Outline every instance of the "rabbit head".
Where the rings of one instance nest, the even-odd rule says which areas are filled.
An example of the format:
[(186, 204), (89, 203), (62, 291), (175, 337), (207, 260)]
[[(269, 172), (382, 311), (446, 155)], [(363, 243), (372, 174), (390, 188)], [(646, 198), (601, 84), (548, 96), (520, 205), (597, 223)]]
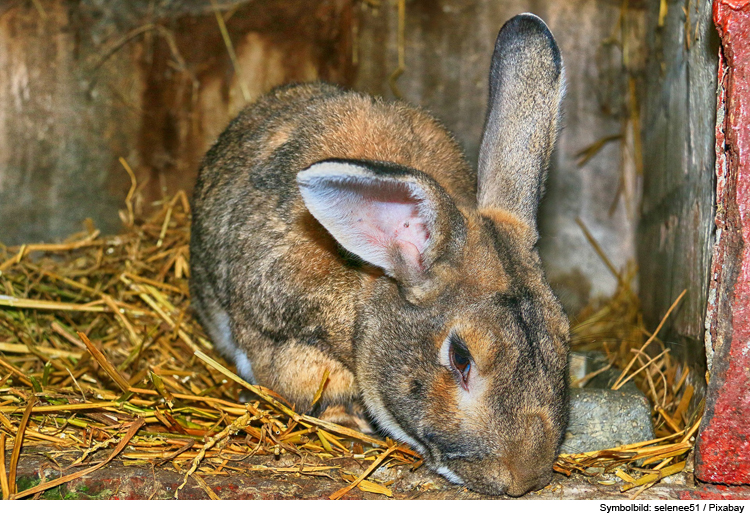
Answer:
[(391, 280), (371, 281), (355, 330), (356, 378), (366, 407), (381, 429), (421, 451), (428, 465), (450, 480), (481, 492), (519, 495), (546, 485), (567, 423), (566, 363), (569, 323), (544, 276), (537, 250), (536, 214), (551, 153), (557, 134), (564, 81), (561, 54), (547, 26), (537, 16), (525, 14), (509, 20), (498, 34), (491, 66), (489, 103), (479, 159), (476, 203), (467, 204), (452, 196), (428, 174), (400, 165), (377, 161), (325, 160), (298, 173), (297, 182), (308, 210), (348, 252), (383, 271)]

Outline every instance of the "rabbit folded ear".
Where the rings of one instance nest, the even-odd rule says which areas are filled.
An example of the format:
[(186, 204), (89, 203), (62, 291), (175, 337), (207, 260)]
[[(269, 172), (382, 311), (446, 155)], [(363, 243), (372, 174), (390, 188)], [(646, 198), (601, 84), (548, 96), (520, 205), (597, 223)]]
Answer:
[(500, 31), (497, 38), (490, 71), (490, 90), (487, 115), (480, 151), (478, 170), (478, 207), (490, 209), (505, 209), (515, 214), (535, 230), (537, 209), (543, 192), (544, 180), (559, 127), (560, 110), (564, 89), (564, 75), (561, 54), (552, 33), (540, 18), (531, 14), (521, 14), (509, 20)]
[(330, 160), (317, 163), (298, 173), (297, 180), (304, 201), (309, 211), (344, 248), (364, 260), (383, 269), (387, 275), (407, 283), (416, 282), (440, 255), (451, 235), (450, 224), (458, 213), (449, 197), (429, 176), (409, 168), (389, 163), (351, 160)]

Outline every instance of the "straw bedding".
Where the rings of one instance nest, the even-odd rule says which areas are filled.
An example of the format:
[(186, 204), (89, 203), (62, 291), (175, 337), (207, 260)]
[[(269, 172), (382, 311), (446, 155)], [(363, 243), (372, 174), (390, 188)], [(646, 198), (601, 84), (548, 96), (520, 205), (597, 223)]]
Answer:
[[(381, 465), (419, 467), (422, 459), (405, 445), (367, 435), (303, 414), (311, 410), (291, 408), (279, 394), (243, 382), (216, 354), (189, 312), (188, 276), (189, 201), (183, 192), (157, 205), (149, 217), (137, 213), (135, 184), (121, 213), (125, 229), (119, 236), (103, 236), (92, 226), (61, 244), (31, 244), (18, 247), (0, 247), (0, 481), (3, 498), (38, 497), (42, 492), (99, 469), (117, 457), (122, 463), (170, 466), (184, 476), (183, 485), (192, 477), (213, 498), (217, 497), (200, 475), (249, 471), (247, 463), (268, 460), (267, 454), (304, 463), (304, 474), (340, 479), (341, 489), (330, 497), (339, 498), (357, 485), (362, 491), (391, 495), (390, 485), (372, 480), (372, 472)], [(618, 279), (619, 289), (607, 303), (586, 309), (573, 323), (573, 350), (605, 350), (612, 365), (624, 370), (616, 387), (633, 378), (652, 403), (656, 441), (589, 453), (559, 456), (554, 470), (567, 475), (581, 473), (602, 484), (617, 486), (635, 496), (665, 477), (685, 470), (699, 422), (700, 406), (693, 404), (687, 369), (675, 362), (663, 344), (640, 323), (637, 298), (629, 286), (636, 273), (632, 268), (620, 273), (609, 264)], [(22, 490), (17, 488), (17, 468), (23, 447), (47, 447), (49, 453), (77, 451), (78, 457), (62, 477)], [(348, 458), (360, 459), (366, 469), (356, 477), (340, 469), (337, 461)], [(86, 464), (92, 457), (102, 461), (93, 466)], [(590, 236), (594, 249), (607, 259)], [(326, 389), (322, 378), (318, 396)]]

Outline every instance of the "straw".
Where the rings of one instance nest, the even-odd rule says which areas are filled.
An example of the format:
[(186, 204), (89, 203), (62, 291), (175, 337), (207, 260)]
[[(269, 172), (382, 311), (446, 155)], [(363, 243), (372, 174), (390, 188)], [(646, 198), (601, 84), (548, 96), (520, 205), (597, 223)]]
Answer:
[[(236, 474), (264, 471), (274, 474), (296, 473), (339, 480), (344, 487), (332, 497), (337, 498), (354, 489), (390, 496), (392, 483), (373, 482), (372, 474), (378, 466), (418, 468), (423, 460), (408, 447), (299, 412), (271, 390), (247, 383), (213, 351), (209, 341), (191, 315), (187, 288), (190, 209), (184, 192), (155, 204), (149, 215), (136, 212), (138, 186), (133, 174), (122, 234), (104, 237), (92, 227), (58, 244), (32, 244), (11, 248), (0, 247), (0, 353), (0, 455), (10, 452), (9, 475), (0, 478), (4, 497), (31, 497), (83, 475), (79, 472), (18, 493), (16, 486), (19, 464), (28, 446), (45, 449), (50, 456), (68, 452), (75, 466), (99, 453), (105, 459), (84, 471), (95, 472), (118, 457), (128, 463), (168, 464), (182, 473), (184, 485), (192, 479), (210, 498), (220, 495), (207, 486), (203, 476), (217, 472)], [(637, 273), (633, 265), (619, 271), (610, 266), (618, 278), (618, 288), (610, 300), (584, 308), (572, 326), (572, 345), (575, 350), (607, 350), (612, 367), (623, 369), (622, 383), (631, 378), (651, 399), (657, 439), (652, 442), (611, 448), (600, 452), (560, 456), (554, 469), (566, 474), (608, 470), (617, 483), (645, 482), (628, 490), (637, 493), (675, 469), (690, 455), (700, 415), (686, 366), (676, 363), (656, 335), (643, 329), (637, 297), (630, 286)], [(370, 467), (358, 476), (344, 470), (341, 460), (366, 461)], [(323, 375), (314, 399), (313, 411), (324, 396), (328, 381)], [(266, 464), (268, 456), (289, 461), (288, 469)], [(250, 393), (249, 403), (239, 403), (241, 390)]]

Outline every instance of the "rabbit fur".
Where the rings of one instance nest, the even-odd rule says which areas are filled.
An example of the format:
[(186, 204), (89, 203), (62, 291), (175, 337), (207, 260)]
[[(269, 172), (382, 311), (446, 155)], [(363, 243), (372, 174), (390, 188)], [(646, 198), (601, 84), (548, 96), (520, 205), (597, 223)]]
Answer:
[(358, 420), (360, 404), (377, 428), (419, 450), (429, 467), (454, 482), (483, 493), (519, 495), (546, 485), (567, 423), (567, 366), (568, 320), (545, 278), (537, 251), (536, 216), (547, 168), (556, 139), (564, 87), (562, 59), (552, 34), (540, 18), (526, 13), (509, 20), (498, 34), (490, 72), (490, 94), (477, 174), (450, 133), (431, 114), (402, 102), (388, 102), (319, 82), (278, 87), (241, 112), (204, 157), (194, 195), (191, 252), (191, 304), (217, 349), (235, 362), (241, 376), (281, 394), (306, 413), (326, 371), (330, 377), (318, 409), (341, 421)]

